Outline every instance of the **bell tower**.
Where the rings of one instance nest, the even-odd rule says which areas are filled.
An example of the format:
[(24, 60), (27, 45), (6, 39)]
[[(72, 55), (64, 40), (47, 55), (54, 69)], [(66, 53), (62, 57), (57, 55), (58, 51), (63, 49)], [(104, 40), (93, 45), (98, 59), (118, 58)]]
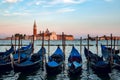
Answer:
[(34, 40), (36, 40), (37, 32), (36, 20), (35, 22), (34, 20), (33, 30)]

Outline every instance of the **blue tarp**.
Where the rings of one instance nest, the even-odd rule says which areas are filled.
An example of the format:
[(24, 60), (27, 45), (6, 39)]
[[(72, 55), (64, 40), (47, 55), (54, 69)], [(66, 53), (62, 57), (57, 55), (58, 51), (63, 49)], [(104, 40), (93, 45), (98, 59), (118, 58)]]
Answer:
[[(82, 61), (82, 59), (80, 54), (78, 51), (73, 45), (71, 52), (70, 52), (70, 55), (68, 59), (70, 62), (72, 59), (75, 59), (76, 60), (76, 59), (79, 59), (79, 61)], [(75, 58), (77, 58), (75, 59)]]
[(81, 56), (76, 48), (73, 46), (69, 57), (81, 57)]
[(57, 67), (59, 64), (58, 63), (54, 61), (51, 61), (47, 63), (49, 67), (50, 66), (53, 67)]
[(25, 66), (30, 65), (35, 63), (29, 60), (27, 60), (19, 64), (16, 64), (20, 66)]
[(108, 50), (106, 46), (101, 45), (102, 55), (105, 59), (108, 59), (110, 55), (111, 51), (112, 50)]
[(77, 68), (83, 65), (75, 61), (73, 63), (75, 67), (76, 68)]
[(76, 61), (75, 61), (71, 63), (68, 63), (68, 65), (69, 67), (73, 65), (75, 68), (75, 69), (82, 66), (82, 64), (81, 64)]
[(21, 47), (20, 50), (24, 50), (28, 49), (32, 47), (32, 43), (31, 43), (27, 46)]
[(59, 46), (58, 46), (56, 50), (53, 54), (54, 55), (60, 55), (64, 57), (64, 53), (62, 51)]
[[(26, 58), (28, 56), (26, 54), (22, 53), (21, 55), (20, 53), (20, 58)], [(14, 54), (13, 57), (14, 59), (18, 59), (18, 54)]]

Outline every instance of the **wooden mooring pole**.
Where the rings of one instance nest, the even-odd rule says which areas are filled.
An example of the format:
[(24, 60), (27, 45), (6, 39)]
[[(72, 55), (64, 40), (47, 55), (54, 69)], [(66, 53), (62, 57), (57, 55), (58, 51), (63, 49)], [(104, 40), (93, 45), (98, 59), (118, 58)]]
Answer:
[(80, 54), (82, 54), (82, 37), (80, 37)]
[(65, 36), (63, 31), (62, 34), (62, 43), (64, 56), (64, 61), (65, 59)]
[(49, 35), (48, 42), (48, 60), (49, 62), (50, 50), (50, 32), (49, 34), (48, 37)]
[[(44, 65), (45, 67), (44, 62), (44, 53), (43, 52), (45, 51), (42, 51), (42, 71), (44, 71)], [(43, 30), (42, 37), (42, 47), (44, 47), (44, 32)]]
[(20, 35), (19, 38), (18, 43), (19, 41), (18, 50), (18, 63), (20, 63)]
[[(90, 60), (88, 56), (87, 61), (87, 74), (88, 72), (87, 76), (91, 75), (90, 74), (89, 70), (90, 64), (89, 60)], [(87, 42), (88, 53), (89, 55), (89, 33), (87, 36), (87, 39), (88, 37)], [(89, 77), (88, 78), (89, 80)]]
[(12, 34), (11, 41), (11, 46), (13, 44), (12, 41), (13, 36)]
[(111, 51), (110, 58), (111, 56), (110, 61), (110, 65), (112, 71), (113, 58), (112, 51), (113, 53), (112, 46), (112, 42), (113, 38), (111, 33), (110, 37), (111, 35)]
[(65, 50), (65, 35), (63, 31), (62, 34), (62, 44), (63, 48), (64, 58), (62, 70), (62, 71), (64, 75), (65, 63), (65, 57), (66, 59)]
[(98, 56), (98, 35), (96, 38), (96, 50)]
[(113, 51), (114, 49), (114, 55), (115, 53), (115, 49), (116, 43), (116, 39), (114, 37), (114, 46)]

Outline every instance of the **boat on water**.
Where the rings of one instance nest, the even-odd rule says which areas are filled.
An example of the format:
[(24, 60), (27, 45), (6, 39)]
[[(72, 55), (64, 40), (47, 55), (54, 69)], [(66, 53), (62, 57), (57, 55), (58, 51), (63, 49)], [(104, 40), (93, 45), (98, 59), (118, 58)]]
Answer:
[[(119, 54), (114, 54), (116, 51), (118, 52), (118, 50), (113, 49), (111, 50), (112, 49), (103, 45), (101, 45), (101, 51), (102, 51), (102, 54), (106, 61), (108, 62), (111, 62), (112, 68), (114, 68), (120, 70), (120, 57)], [(115, 50), (115, 51), (112, 50)], [(111, 51), (112, 51), (112, 52)], [(114, 53), (113, 52), (114, 52)], [(112, 54), (111, 54), (112, 53)]]
[[(11, 49), (9, 49), (5, 54), (7, 53), (7, 55), (4, 55), (4, 57), (3, 58), (0, 58), (0, 71), (9, 71), (13, 69), (13, 67), (12, 64), (14, 63), (12, 61), (17, 62), (19, 57), (18, 56), (20, 56), (21, 59), (20, 61), (23, 61), (27, 59), (28, 55), (30, 55), (31, 52), (32, 52), (32, 44), (31, 47), (28, 48), (28, 46), (30, 46), (30, 44), (28, 46), (27, 45), (25, 51), (24, 51), (26, 53), (18, 54), (21, 53), (19, 50), (19, 53), (15, 53), (15, 50), (13, 49), (13, 46), (11, 47)], [(11, 57), (10, 55), (13, 54), (13, 56)], [(28, 52), (28, 54), (26, 54)], [(12, 58), (12, 57), (14, 57)]]
[(63, 69), (64, 58), (64, 54), (60, 47), (58, 46), (56, 50), (49, 58), (48, 62), (46, 62), (46, 71), (48, 75), (54, 75), (60, 73)]
[(82, 71), (82, 58), (80, 54), (77, 49), (73, 46), (69, 56), (68, 59), (68, 73), (71, 77), (72, 76), (80, 75)]
[(0, 52), (0, 72), (3, 71), (7, 71), (12, 69), (10, 62), (11, 62), (10, 57), (9, 55), (13, 53), (14, 52), (14, 48), (12, 44), (10, 49), (5, 51), (6, 52)]
[(5, 51), (6, 52), (0, 52), (0, 59), (2, 59), (10, 55), (10, 53), (13, 53), (14, 51), (14, 47), (15, 46), (11, 45), (10, 49)]
[(42, 57), (45, 55), (46, 51), (46, 49), (42, 46), (38, 52), (37, 53), (33, 53), (30, 57), (27, 58), (27, 60), (23, 61), (19, 63), (19, 62), (14, 63), (14, 71), (17, 72), (30, 72), (35, 71), (41, 67), (42, 66), (42, 62), (44, 58)]
[(110, 63), (103, 60), (103, 57), (101, 57), (96, 54), (94, 54), (85, 47), (84, 48), (84, 53), (88, 63), (90, 66), (95, 72), (95, 73), (100, 74), (107, 74), (111, 72)]
[(14, 52), (13, 57), (14, 61), (18, 60), (19, 56), (21, 60), (26, 59), (30, 56), (33, 50), (33, 46), (32, 45), (34, 44), (30, 43), (29, 44), (29, 45), (21, 47), (21, 48), (16, 50), (16, 52)]
[(109, 47), (107, 47), (103, 45), (101, 45), (101, 51), (103, 56), (105, 60), (108, 60), (110, 57), (112, 52), (112, 56), (113, 55), (119, 54), (119, 50), (112, 49)]

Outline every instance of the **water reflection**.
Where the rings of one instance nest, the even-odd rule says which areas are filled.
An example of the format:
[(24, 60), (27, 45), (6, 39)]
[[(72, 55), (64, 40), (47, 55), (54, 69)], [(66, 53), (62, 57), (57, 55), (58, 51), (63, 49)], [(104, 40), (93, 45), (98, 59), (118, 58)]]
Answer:
[(46, 76), (45, 80), (56, 80), (56, 75), (46, 75)]
[(110, 80), (110, 78), (109, 74), (97, 74), (98, 77), (102, 80)]

